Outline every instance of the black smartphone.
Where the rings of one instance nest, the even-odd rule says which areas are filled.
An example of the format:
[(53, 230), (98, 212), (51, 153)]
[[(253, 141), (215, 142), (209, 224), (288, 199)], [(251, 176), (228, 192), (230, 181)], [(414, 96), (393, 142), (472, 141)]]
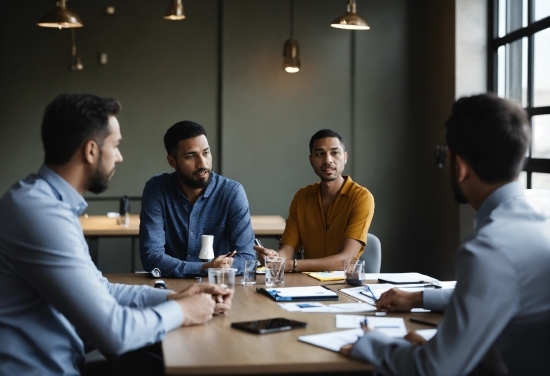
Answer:
[(284, 331), (301, 328), (305, 328), (307, 325), (307, 323), (288, 319), (284, 318), (273, 318), (271, 319), (267, 319), (243, 322), (236, 322), (231, 324), (231, 327), (253, 333), (258, 334), (263, 334), (279, 332)]

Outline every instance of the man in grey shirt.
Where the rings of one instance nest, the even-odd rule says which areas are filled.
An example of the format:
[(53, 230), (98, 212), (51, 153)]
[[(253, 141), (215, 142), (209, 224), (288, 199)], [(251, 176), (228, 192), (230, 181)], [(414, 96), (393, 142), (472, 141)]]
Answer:
[(464, 241), (458, 251), (456, 260), (457, 282), (455, 291), (427, 289), (423, 292), (408, 293), (398, 289), (393, 289), (382, 295), (377, 304), (378, 309), (392, 311), (408, 311), (416, 306), (445, 312), (435, 337), (427, 342), (414, 333), (409, 333), (405, 339), (392, 339), (379, 332), (365, 327), (365, 334), (355, 344), (343, 347), (341, 352), (352, 357), (367, 360), (385, 375), (462, 375), (475, 371), (480, 373), (546, 375), (550, 372), (550, 222), (543, 214), (534, 210), (525, 200), (522, 187), (517, 178), (522, 168), (530, 137), (528, 121), (523, 110), (516, 104), (489, 94), (459, 99), (454, 105), (452, 114), (446, 124), (451, 181), (456, 200), (461, 203), (469, 203), (477, 212), (475, 229)]
[[(117, 164), (123, 161), (118, 146), (121, 141), (120, 129), (116, 116), (121, 108), (117, 101), (89, 95), (59, 95), (46, 109), (42, 123), (42, 139), (45, 151), (45, 161), (38, 172), (15, 184), (0, 200), (0, 375), (47, 375), (52, 374), (77, 375), (84, 366), (84, 346), (79, 334), (95, 347), (108, 354), (118, 355), (162, 341), (168, 331), (183, 326), (201, 324), (211, 319), (214, 313), (222, 313), (231, 308), (232, 291), (207, 284), (196, 284), (181, 292), (154, 289), (147, 286), (132, 286), (109, 283), (92, 262), (78, 217), (88, 206), (82, 195), (87, 191), (99, 193), (105, 190)], [(127, 372), (128, 368), (120, 367), (115, 372)], [(108, 363), (103, 371), (110, 372)]]

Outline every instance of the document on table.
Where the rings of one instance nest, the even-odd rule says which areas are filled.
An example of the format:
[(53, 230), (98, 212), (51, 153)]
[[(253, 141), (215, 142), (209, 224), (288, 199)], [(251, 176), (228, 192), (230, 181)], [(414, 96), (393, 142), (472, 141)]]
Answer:
[(437, 332), (437, 329), (423, 329), (419, 330), (414, 331), (425, 339), (429, 341)]
[(320, 313), (352, 313), (363, 312), (376, 311), (376, 307), (368, 304), (362, 303), (329, 304), (325, 304), (317, 302), (305, 302), (303, 303), (278, 303), (279, 306), (285, 310), (291, 312)]
[(389, 336), (396, 338), (403, 338), (407, 333), (406, 327), (403, 318), (387, 317), (368, 317), (357, 315), (350, 315), (336, 314), (336, 327), (340, 329), (347, 328), (358, 328), (362, 322), (367, 321), (367, 325), (375, 330), (379, 330)]
[[(407, 284), (397, 285), (380, 283), (378, 284), (369, 284), (367, 285), (373, 293), (376, 300), (385, 292), (393, 288), (398, 288), (408, 292), (412, 292), (423, 291), (427, 288), (433, 288), (431, 287), (427, 287), (423, 284)], [(341, 292), (358, 300), (363, 301), (369, 304), (375, 305), (375, 302), (372, 298), (370, 293), (365, 291), (365, 286), (358, 286), (360, 287), (347, 288), (339, 290)], [(443, 289), (454, 288), (456, 281), (452, 281), (448, 282), (442, 282), (440, 283)]]
[(356, 342), (364, 333), (362, 329), (352, 329), (350, 330), (346, 330), (312, 335), (302, 336), (298, 337), (298, 340), (316, 346), (320, 347), (337, 352), (345, 345)]
[(413, 272), (409, 273), (379, 273), (372, 275), (367, 274), (365, 279), (378, 279), (381, 283), (404, 284), (427, 283), (436, 279), (426, 275), (418, 273)]
[(330, 272), (302, 272), (302, 274), (304, 274), (314, 278), (321, 281), (329, 281), (344, 280), (345, 278), (344, 271), (334, 271)]
[(257, 287), (256, 291), (266, 295), (277, 301), (284, 301), (288, 302), (295, 301), (309, 301), (332, 300), (338, 300), (339, 298), (337, 293), (326, 287), (320, 286), (308, 286), (304, 287), (299, 287), (277, 288), (272, 289)]

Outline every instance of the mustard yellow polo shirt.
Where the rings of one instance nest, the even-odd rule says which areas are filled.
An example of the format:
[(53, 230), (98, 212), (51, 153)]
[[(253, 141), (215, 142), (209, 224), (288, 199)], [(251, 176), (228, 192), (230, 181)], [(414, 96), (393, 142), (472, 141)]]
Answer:
[(343, 238), (351, 238), (357, 240), (363, 244), (357, 256), (358, 257), (362, 254), (366, 241), (367, 235), (373, 216), (375, 204), (373, 196), (367, 189), (356, 183), (348, 176), (344, 176), (345, 180), (343, 187), (328, 211), (325, 219), (321, 200), (320, 183), (307, 186), (299, 190), (294, 197), (290, 207), (285, 229), (280, 243), (287, 245), (298, 251), (303, 244), (305, 258), (319, 258), (339, 253)]

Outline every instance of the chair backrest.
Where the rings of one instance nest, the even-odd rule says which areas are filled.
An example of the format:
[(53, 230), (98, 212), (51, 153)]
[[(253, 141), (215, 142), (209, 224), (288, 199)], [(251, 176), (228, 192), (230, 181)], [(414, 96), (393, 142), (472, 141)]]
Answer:
[(365, 261), (365, 273), (379, 273), (381, 268), (381, 243), (379, 239), (374, 235), (369, 233), (367, 236), (367, 243), (361, 256), (360, 259)]

